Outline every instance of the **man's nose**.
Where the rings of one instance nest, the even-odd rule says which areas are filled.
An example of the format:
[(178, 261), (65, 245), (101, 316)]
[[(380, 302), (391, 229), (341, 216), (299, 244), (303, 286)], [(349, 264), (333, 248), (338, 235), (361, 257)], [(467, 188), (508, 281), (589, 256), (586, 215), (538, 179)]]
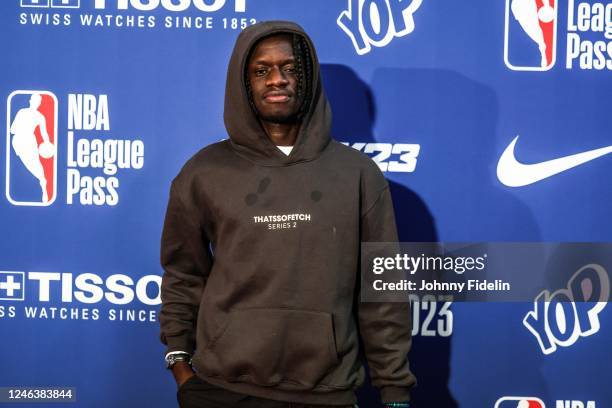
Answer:
[(285, 86), (289, 83), (284, 72), (278, 67), (273, 67), (270, 73), (269, 72), (267, 84), (269, 86)]

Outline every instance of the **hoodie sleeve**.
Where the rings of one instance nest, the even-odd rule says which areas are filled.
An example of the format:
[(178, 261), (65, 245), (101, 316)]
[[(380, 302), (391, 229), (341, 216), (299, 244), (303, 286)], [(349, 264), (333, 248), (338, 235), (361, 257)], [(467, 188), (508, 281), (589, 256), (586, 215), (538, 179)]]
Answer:
[[(416, 383), (416, 379), (409, 369), (408, 354), (411, 347), (411, 317), (410, 304), (405, 302), (363, 302), (358, 299), (358, 318), (360, 334), (364, 345), (365, 353), (369, 368), (372, 385), (380, 390), (382, 403), (410, 401), (410, 390)], [(397, 242), (397, 233), (394, 213), (390, 190), (384, 177), (380, 174), (384, 186), (374, 198), (374, 202), (367, 207), (361, 217), (361, 242)]]
[(195, 346), (196, 321), (201, 297), (212, 265), (212, 257), (209, 246), (209, 241), (202, 227), (202, 223), (195, 206), (186, 205), (181, 194), (177, 178), (172, 183), (164, 224), (161, 242), (161, 264), (164, 270), (161, 287), (160, 336), (161, 342), (167, 346), (166, 353), (174, 351), (183, 351), (193, 354)]

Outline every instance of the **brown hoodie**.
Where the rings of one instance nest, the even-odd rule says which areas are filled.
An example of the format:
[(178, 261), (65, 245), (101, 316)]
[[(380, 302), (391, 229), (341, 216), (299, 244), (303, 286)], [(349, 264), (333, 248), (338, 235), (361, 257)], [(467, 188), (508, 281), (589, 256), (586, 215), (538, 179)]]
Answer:
[[(411, 345), (410, 310), (406, 303), (359, 303), (360, 243), (398, 241), (389, 186), (376, 164), (369, 157), (330, 138), (331, 112), (320, 81), (319, 63), (312, 42), (300, 26), (290, 22), (272, 21), (249, 26), (239, 35), (228, 67), (224, 117), (229, 140), (210, 145), (196, 153), (183, 167), (172, 183), (161, 243), (161, 262), (164, 269), (161, 292), (160, 337), (168, 352), (182, 350), (193, 354), (193, 365), (198, 375), (208, 382), (233, 391), (269, 399), (310, 404), (346, 405), (356, 403), (354, 391), (364, 382), (363, 353), (367, 359), (373, 385), (380, 389), (383, 402), (410, 400), (410, 389), (416, 381), (409, 369), (407, 355)], [(312, 98), (292, 151), (287, 157), (268, 138), (251, 107), (243, 79), (248, 53), (258, 40), (273, 33), (293, 33), (303, 36), (309, 47), (313, 65)], [(359, 348), (359, 335), (365, 348)]]

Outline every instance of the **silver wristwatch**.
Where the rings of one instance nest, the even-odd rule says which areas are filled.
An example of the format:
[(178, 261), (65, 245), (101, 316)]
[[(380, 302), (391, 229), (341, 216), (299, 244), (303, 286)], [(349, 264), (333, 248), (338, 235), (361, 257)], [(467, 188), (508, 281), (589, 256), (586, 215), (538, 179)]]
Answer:
[(166, 363), (166, 367), (167, 369), (171, 369), (176, 363), (181, 361), (186, 362), (190, 365), (191, 365), (191, 355), (187, 353), (169, 353), (165, 358)]

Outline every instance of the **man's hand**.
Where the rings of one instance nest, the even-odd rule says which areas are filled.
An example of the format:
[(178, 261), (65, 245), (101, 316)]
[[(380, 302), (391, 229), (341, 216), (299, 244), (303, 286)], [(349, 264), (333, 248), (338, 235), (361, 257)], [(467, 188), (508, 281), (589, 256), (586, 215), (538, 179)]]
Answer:
[(191, 367), (187, 362), (179, 361), (172, 367), (172, 371), (178, 387), (182, 385), (190, 378), (195, 374)]

